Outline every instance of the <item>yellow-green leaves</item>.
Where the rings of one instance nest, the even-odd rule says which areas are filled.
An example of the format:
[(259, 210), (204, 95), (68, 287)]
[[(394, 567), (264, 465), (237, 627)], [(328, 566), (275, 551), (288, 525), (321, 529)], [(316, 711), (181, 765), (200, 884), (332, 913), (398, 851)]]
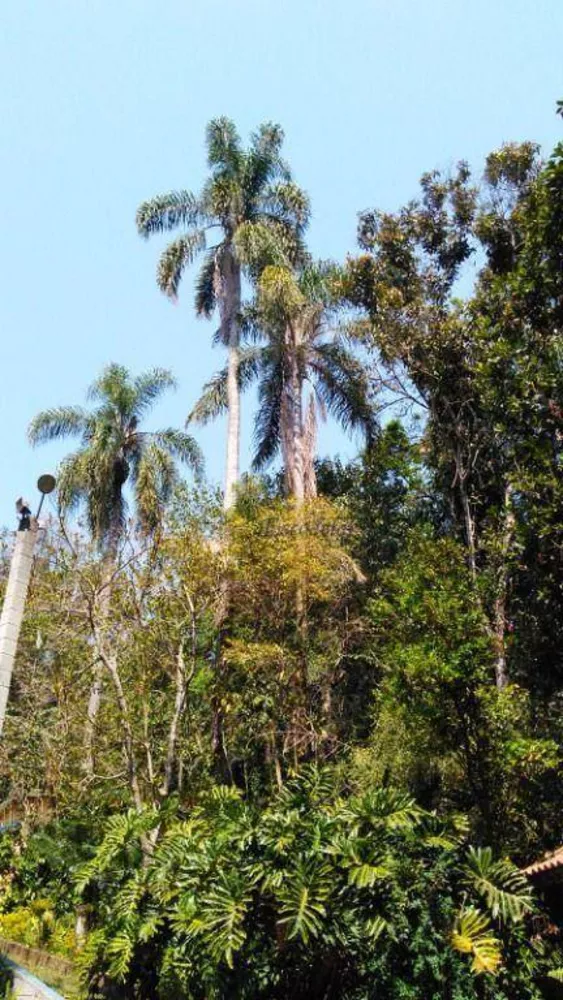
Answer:
[(452, 945), (455, 950), (472, 956), (472, 968), (475, 973), (496, 973), (501, 963), (501, 955), (500, 944), (492, 931), (489, 918), (471, 906), (459, 912), (452, 935)]

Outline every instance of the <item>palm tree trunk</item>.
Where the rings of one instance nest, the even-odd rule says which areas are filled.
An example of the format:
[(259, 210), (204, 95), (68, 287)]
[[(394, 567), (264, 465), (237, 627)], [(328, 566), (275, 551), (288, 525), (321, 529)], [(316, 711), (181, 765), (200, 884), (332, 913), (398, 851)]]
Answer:
[(304, 490), (306, 499), (311, 499), (317, 496), (317, 484), (315, 466), (317, 435), (316, 406), (314, 394), (311, 392), (307, 405), (307, 410), (304, 422), (303, 435), (304, 473)]
[[(227, 443), (224, 500), (224, 508), (227, 512), (234, 504), (236, 497), (236, 488), (239, 478), (240, 454), (240, 422), (239, 349), (240, 338), (239, 319), (241, 304), (241, 268), (230, 247), (226, 247), (216, 256), (215, 273), (215, 293), (220, 313), (222, 338), (228, 348), (227, 393)], [(222, 711), (217, 698), (212, 697), (212, 751), (223, 780), (228, 783), (228, 760), (225, 748)], [(217, 672), (222, 670), (222, 648), (225, 637), (225, 628), (228, 616), (230, 593), (228, 574), (222, 580), (217, 620), (218, 639)]]
[(298, 352), (299, 342), (298, 330), (289, 323), (286, 332), (286, 368), (281, 411), (281, 440), (288, 491), (300, 505), (303, 501), (305, 496), (304, 463), (304, 435), (302, 405), (302, 381), (300, 377)]
[(226, 466), (225, 479), (224, 506), (227, 511), (233, 504), (236, 496), (236, 486), (239, 479), (240, 457), (240, 399), (239, 376), (239, 344), (240, 340), (239, 319), (241, 304), (241, 271), (231, 249), (227, 247), (218, 259), (216, 269), (216, 294), (220, 312), (222, 333), (228, 349), (227, 401), (228, 409)]
[[(299, 528), (304, 529), (305, 471), (305, 439), (303, 415), (303, 382), (300, 371), (299, 356), (301, 337), (298, 322), (289, 322), (285, 332), (284, 382), (282, 391), (280, 436), (288, 493), (296, 503)], [(307, 661), (307, 617), (304, 584), (302, 578), (297, 581), (295, 595), (296, 635), (298, 650), (299, 667), (296, 671), (293, 684), (295, 699), (289, 721), (285, 750), (293, 752), (295, 765), (301, 755), (309, 753), (307, 708), (308, 676)]]

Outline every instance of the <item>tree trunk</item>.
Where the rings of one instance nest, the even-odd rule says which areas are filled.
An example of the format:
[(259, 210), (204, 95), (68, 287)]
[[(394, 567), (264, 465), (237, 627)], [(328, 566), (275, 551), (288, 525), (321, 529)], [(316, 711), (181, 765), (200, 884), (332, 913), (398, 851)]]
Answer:
[(508, 683), (508, 676), (506, 666), (505, 635), (506, 619), (505, 615), (506, 595), (505, 591), (495, 599), (493, 613), (493, 639), (495, 647), (495, 682), (498, 690), (505, 688)]
[(460, 482), (460, 494), (463, 512), (465, 526), (466, 540), (469, 558), (469, 564), (472, 578), (475, 583), (477, 576), (476, 549), (475, 526), (468, 495), (465, 486), (465, 482)]
[(92, 666), (92, 679), (87, 710), (87, 716), (85, 726), (84, 749), (85, 754), (84, 759), (84, 769), (88, 777), (93, 777), (95, 765), (94, 758), (94, 740), (97, 716), (100, 708), (103, 690), (103, 666), (97, 657)]
[(142, 811), (144, 805), (139, 784), (132, 726), (131, 725), (129, 708), (120, 675), (116, 658), (114, 654), (105, 650), (105, 639), (100, 638), (96, 628), (95, 635), (101, 662), (107, 670), (113, 683), (121, 721), (122, 745), (128, 773), (129, 784), (135, 808), (138, 812)]
[(186, 667), (184, 652), (184, 640), (180, 638), (176, 661), (176, 689), (174, 710), (169, 729), (164, 781), (161, 791), (163, 797), (167, 796), (172, 789), (175, 771), (179, 771), (179, 762), (177, 758), (177, 752), (181, 721), (186, 709), (188, 689), (195, 672), (197, 641), (195, 610), (192, 600), (188, 595), (191, 618), (191, 643), (190, 666), (189, 671)]
[(305, 496), (304, 463), (304, 436), (302, 406), (302, 383), (299, 371), (299, 361), (298, 354), (300, 342), (298, 325), (289, 323), (285, 335), (285, 348), (284, 383), (282, 393), (281, 416), (281, 442), (288, 493), (301, 505)]
[(307, 410), (304, 425), (303, 433), (304, 473), (304, 484), (305, 498), (310, 499), (317, 496), (317, 486), (315, 466), (317, 435), (316, 406), (314, 394), (311, 392), (307, 405)]
[(241, 303), (241, 275), (240, 266), (234, 257), (232, 249), (227, 246), (217, 258), (215, 276), (215, 288), (221, 320), (221, 332), (228, 349), (227, 402), (228, 407), (226, 464), (224, 502), (224, 507), (227, 511), (233, 504), (236, 496), (236, 488), (239, 478), (240, 454), (240, 398), (239, 375), (239, 343), (240, 339), (239, 318)]
[(509, 574), (508, 557), (514, 532), (515, 522), (514, 514), (511, 507), (511, 499), (512, 489), (511, 484), (506, 484), (504, 496), (503, 529), (500, 557), (501, 562), (498, 573), (497, 593), (494, 600), (492, 629), (496, 655), (495, 666), (495, 678), (497, 689), (502, 690), (509, 682), (506, 664), (505, 636), (506, 628), (506, 607), (508, 592), (508, 578)]
[(461, 446), (457, 445), (456, 449), (455, 460), (456, 471), (453, 485), (458, 485), (464, 523), (470, 570), (474, 584), (477, 578), (477, 544), (475, 524), (467, 487), (467, 483), (469, 476), (469, 465), (464, 460)]
[[(88, 703), (84, 735), (84, 769), (87, 776), (92, 778), (95, 770), (94, 745), (97, 718), (102, 701), (103, 688), (104, 666), (98, 654), (92, 665), (92, 678)], [(112, 547), (112, 553), (104, 558), (101, 587), (98, 597), (98, 616), (101, 630), (105, 633), (109, 626), (112, 586), (117, 556)]]
[(90, 907), (86, 904), (77, 904), (75, 911), (75, 934), (78, 945), (83, 945), (86, 939), (89, 926), (89, 917)]

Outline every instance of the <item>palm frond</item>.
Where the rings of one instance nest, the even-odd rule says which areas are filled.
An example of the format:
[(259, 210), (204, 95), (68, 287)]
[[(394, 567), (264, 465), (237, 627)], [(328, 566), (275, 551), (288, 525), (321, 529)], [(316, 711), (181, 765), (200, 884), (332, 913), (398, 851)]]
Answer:
[(196, 314), (205, 316), (208, 319), (212, 314), (216, 306), (215, 278), (216, 258), (216, 252), (217, 248), (214, 247), (207, 251), (203, 264), (197, 276), (195, 288), (195, 302)]
[(127, 507), (123, 492), (124, 479), (117, 475), (117, 466), (115, 452), (96, 442), (91, 442), (86, 446), (66, 457), (58, 468), (58, 497), (60, 509), (64, 513), (73, 512), (80, 504), (85, 503), (88, 526), (93, 539), (102, 548), (109, 539), (113, 546), (125, 522)]
[(202, 208), (208, 218), (213, 220), (214, 225), (220, 226), (226, 239), (231, 239), (236, 228), (237, 222), (244, 214), (244, 197), (238, 173), (226, 171), (217, 172), (207, 181), (202, 190), (201, 197)]
[(263, 122), (251, 136), (250, 151), (250, 156), (255, 158), (260, 162), (265, 160), (274, 165), (284, 176), (288, 173), (288, 169), (281, 157), (281, 151), (285, 136), (283, 129), (279, 124), (272, 122)]
[(163, 510), (170, 498), (172, 491), (178, 480), (177, 471), (172, 457), (168, 451), (160, 446), (156, 442), (152, 442), (144, 449), (139, 461), (134, 486), (135, 501), (141, 528), (148, 533), (154, 530), (160, 522)]
[(206, 130), (206, 143), (208, 163), (211, 167), (218, 167), (235, 173), (240, 169), (242, 157), (242, 148), (240, 138), (234, 122), (226, 117), (222, 116), (212, 120), (208, 124)]
[(270, 266), (289, 269), (290, 260), (286, 253), (281, 239), (282, 231), (262, 222), (254, 222), (248, 221), (238, 226), (234, 240), (237, 256), (242, 264), (251, 274), (258, 276), (266, 267)]
[(299, 278), (299, 285), (308, 302), (320, 305), (327, 309), (335, 306), (335, 284), (340, 272), (339, 266), (330, 261), (310, 261), (302, 268)]
[(252, 214), (259, 202), (267, 185), (278, 177), (288, 181), (290, 177), (289, 168), (281, 156), (284, 134), (282, 128), (274, 123), (263, 123), (252, 136), (250, 150), (246, 158), (242, 179), (248, 214)]
[(177, 388), (177, 381), (169, 370), (158, 368), (154, 368), (135, 378), (133, 382), (133, 387), (135, 396), (134, 407), (134, 416), (139, 418), (146, 413), (166, 390)]
[(88, 427), (88, 415), (83, 408), (75, 406), (54, 407), (40, 412), (31, 422), (28, 429), (28, 439), (33, 446), (69, 436), (83, 434)]
[(88, 473), (88, 453), (81, 450), (64, 457), (57, 471), (57, 496), (60, 509), (63, 513), (75, 510), (78, 506), (88, 495), (90, 477)]
[(265, 193), (263, 200), (263, 207), (265, 211), (276, 219), (295, 228), (299, 233), (303, 233), (309, 222), (311, 209), (310, 200), (304, 191), (296, 184), (288, 179), (286, 179), (276, 184), (272, 184)]
[[(227, 383), (228, 371), (226, 366), (214, 375), (204, 386), (201, 396), (192, 409), (185, 424), (195, 423), (203, 426), (215, 419), (227, 410)], [(245, 391), (254, 379), (258, 376), (265, 349), (261, 347), (252, 346), (241, 349), (239, 355), (238, 382), (240, 391)]]
[(176, 298), (181, 280), (185, 270), (193, 261), (198, 254), (205, 249), (206, 243), (205, 230), (196, 230), (194, 232), (178, 238), (168, 245), (163, 251), (159, 260), (157, 272), (157, 284), (161, 291), (172, 299)]
[(316, 378), (316, 391), (327, 411), (332, 414), (346, 431), (362, 430), (368, 443), (374, 439), (378, 429), (367, 373), (363, 365), (350, 351), (340, 344), (333, 342), (316, 345), (310, 364)]
[(186, 426), (193, 423), (204, 426), (219, 416), (227, 410), (227, 367), (214, 374), (204, 386), (201, 395), (194, 405), (186, 420)]
[(174, 428), (168, 428), (163, 430), (152, 433), (151, 438), (157, 443), (159, 447), (165, 450), (173, 457), (187, 465), (198, 478), (203, 475), (204, 462), (201, 450), (192, 436)]
[[(259, 310), (256, 303), (249, 303), (242, 308), (239, 320), (240, 341), (255, 344), (268, 340), (268, 332), (263, 325)], [(214, 346), (217, 346), (223, 342), (219, 339), (220, 330), (214, 336)]]
[[(109, 450), (103, 454), (92, 454), (89, 470), (90, 477), (87, 510), (90, 532), (101, 548), (107, 543), (111, 549), (116, 547), (125, 526), (127, 516), (128, 506), (123, 490), (125, 484), (122, 478), (123, 472), (121, 460)], [(128, 466), (126, 466), (124, 477), (128, 478)]]
[(135, 391), (128, 369), (124, 366), (116, 363), (111, 363), (102, 370), (100, 375), (89, 387), (87, 393), (87, 399), (91, 401), (100, 401), (104, 403), (106, 412), (109, 417), (108, 423), (111, 423), (114, 407), (124, 416), (128, 416), (132, 413)]
[(259, 406), (254, 423), (254, 430), (255, 452), (252, 465), (254, 470), (260, 471), (273, 461), (279, 450), (281, 441), (281, 431), (280, 427), (281, 417), (283, 386), (283, 374), (281, 362), (269, 364), (260, 383), (259, 390)]
[(271, 265), (265, 267), (260, 277), (258, 290), (260, 310), (264, 313), (266, 321), (282, 324), (283, 326), (301, 310), (306, 304), (293, 271), (283, 263), (280, 265)]
[(139, 234), (146, 238), (155, 233), (169, 232), (181, 226), (192, 229), (200, 220), (200, 207), (197, 199), (190, 191), (182, 190), (178, 191), (172, 191), (142, 203), (139, 207), (136, 214), (136, 224)]

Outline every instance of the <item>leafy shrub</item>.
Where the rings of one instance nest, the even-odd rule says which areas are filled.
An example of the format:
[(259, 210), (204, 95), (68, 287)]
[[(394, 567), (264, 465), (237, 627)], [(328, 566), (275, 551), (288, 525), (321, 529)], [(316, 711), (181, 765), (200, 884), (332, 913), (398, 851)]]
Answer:
[(0, 915), (0, 937), (31, 947), (45, 949), (54, 954), (69, 957), (77, 950), (72, 917), (56, 917), (50, 900), (37, 900), (26, 906), (16, 908), (10, 912)]
[(538, 996), (532, 984), (535, 959), (519, 930), (532, 907), (529, 886), (511, 863), (494, 860), (491, 851), (466, 848), (458, 831), (418, 807), (408, 796), (383, 789), (350, 798), (341, 797), (324, 773), (312, 771), (288, 784), (267, 808), (256, 814), (234, 789), (218, 787), (201, 799), (187, 819), (171, 822), (153, 851), (149, 845), (163, 818), (156, 812), (111, 817), (102, 846), (82, 874), (81, 887), (97, 898), (97, 925), (92, 931), (84, 956), (85, 975), (91, 994), (144, 998), (301, 998), (338, 998), (342, 1000), (437, 1000), (447, 995), (458, 1000), (480, 997), (516, 1000)]

